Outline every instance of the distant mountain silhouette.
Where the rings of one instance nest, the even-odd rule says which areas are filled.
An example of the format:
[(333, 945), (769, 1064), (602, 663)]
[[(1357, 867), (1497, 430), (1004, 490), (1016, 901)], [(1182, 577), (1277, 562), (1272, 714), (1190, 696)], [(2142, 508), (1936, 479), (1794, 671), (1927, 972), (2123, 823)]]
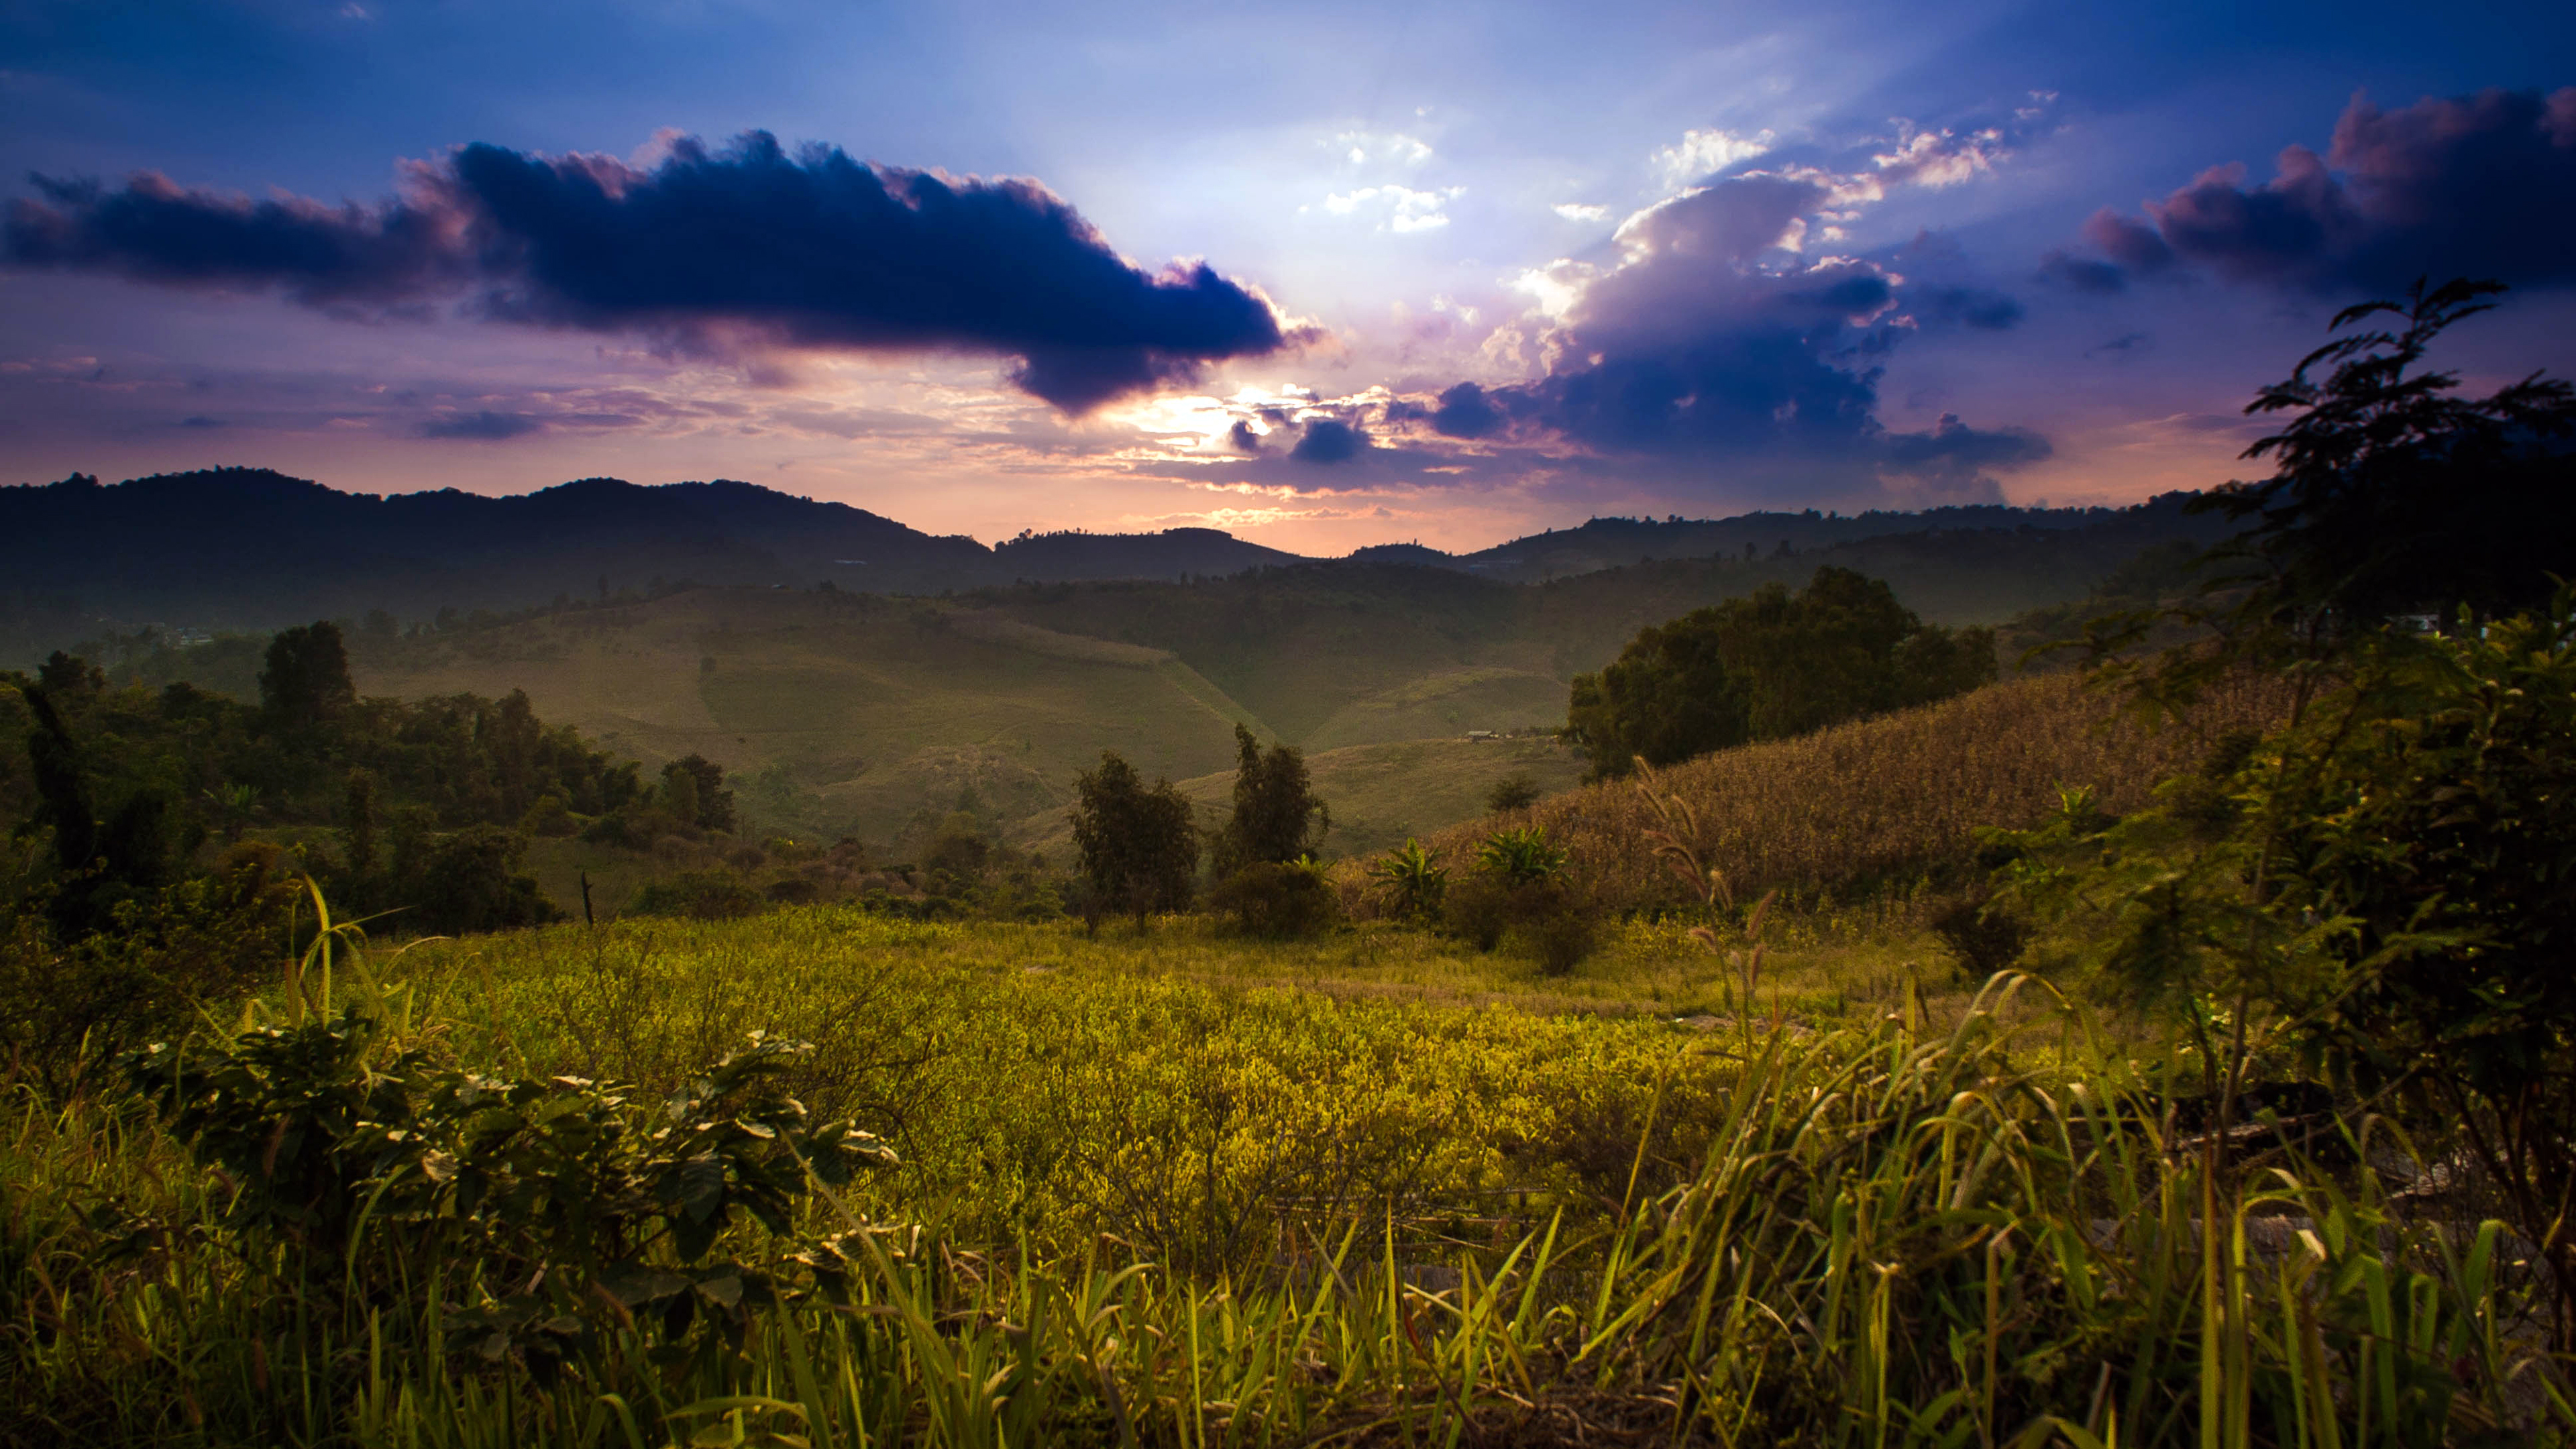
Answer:
[[(495, 497), (450, 490), (383, 496), (345, 492), (264, 469), (230, 467), (148, 477), (108, 486), (82, 474), (51, 485), (0, 487), (0, 528), (13, 576), (0, 583), (0, 662), (102, 631), (151, 623), (210, 630), (264, 630), (319, 617), (355, 618), (374, 608), (414, 621), (446, 611), (503, 610), (679, 585), (783, 585), (916, 594), (1020, 583), (1209, 577), (1314, 561), (1198, 527), (1139, 534), (1026, 533), (990, 548), (967, 536), (934, 536), (858, 508), (726, 480), (642, 486), (607, 478), (582, 479), (526, 495)], [(1972, 508), (1852, 515), (1760, 513), (1722, 520), (1598, 519), (1457, 556), (1409, 543), (1359, 549), (1354, 561), (1445, 568), (1500, 581), (1537, 582), (1645, 561), (1798, 550), (1926, 530), (2137, 529), (2143, 541), (2201, 530), (2181, 517), (2178, 494), (2132, 510)]]

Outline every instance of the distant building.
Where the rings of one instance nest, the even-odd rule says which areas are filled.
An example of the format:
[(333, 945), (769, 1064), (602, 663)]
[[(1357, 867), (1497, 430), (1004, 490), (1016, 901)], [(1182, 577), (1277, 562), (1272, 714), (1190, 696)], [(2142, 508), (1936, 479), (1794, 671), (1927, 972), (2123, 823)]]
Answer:
[(1466, 738), (1471, 741), (1486, 741), (1500, 738), (1499, 732), (1491, 730), (1471, 730), (1467, 732)]

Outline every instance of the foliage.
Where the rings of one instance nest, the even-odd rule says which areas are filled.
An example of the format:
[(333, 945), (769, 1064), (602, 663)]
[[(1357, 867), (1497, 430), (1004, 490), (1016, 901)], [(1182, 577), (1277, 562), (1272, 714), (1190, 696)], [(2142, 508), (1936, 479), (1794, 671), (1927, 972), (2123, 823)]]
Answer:
[(1965, 975), (1980, 981), (2017, 964), (2036, 933), (2030, 923), (2004, 906), (1989, 899), (1966, 898), (1955, 902), (1935, 914), (1929, 923), (1933, 934)]
[(337, 1017), (251, 1031), (226, 1041), (150, 1046), (128, 1057), (125, 1069), (198, 1160), (234, 1185), (221, 1221), (254, 1241), (270, 1238), (286, 1249), (277, 1265), (289, 1294), (360, 1301), (422, 1288), (463, 1299), (446, 1321), (448, 1344), (489, 1362), (513, 1360), (545, 1386), (613, 1329), (646, 1322), (660, 1362), (683, 1362), (718, 1338), (739, 1347), (754, 1310), (777, 1303), (779, 1264), (747, 1264), (715, 1253), (732, 1224), (747, 1220), (784, 1235), (810, 1178), (838, 1186), (891, 1153), (847, 1121), (818, 1126), (777, 1081), (804, 1046), (763, 1039), (709, 1067), (649, 1114), (614, 1086), (568, 1077), (510, 1082), (435, 1064), (423, 1050), (371, 1051), (380, 1027), (353, 1008)]
[(1536, 781), (1525, 772), (1512, 775), (1496, 783), (1486, 798), (1485, 804), (1490, 813), (1503, 813), (1524, 809), (1536, 802), (1542, 793)]
[(328, 620), (282, 630), (273, 637), (265, 653), (265, 666), (259, 678), (260, 706), (264, 724), (288, 736), (313, 736), (345, 712), (357, 699), (349, 674), (345, 646), (338, 626)]
[[(2492, 307), (2501, 283), (2455, 280), (2428, 292), (2420, 280), (2406, 301), (2369, 301), (2340, 310), (2329, 326), (2335, 332), (2384, 314), (2402, 320), (2400, 331), (2375, 328), (2338, 337), (2304, 357), (2288, 379), (2262, 389), (2247, 413), (2289, 415), (2281, 430), (2251, 444), (2244, 456), (2276, 462), (2272, 478), (2215, 489), (2203, 507), (2255, 527), (2224, 554), (2259, 567), (2260, 580), (2242, 606), (2249, 618), (2333, 610), (2354, 623), (2375, 623), (2409, 609), (2444, 613), (2463, 604), (2484, 615), (2543, 605), (2566, 556), (2556, 541), (2527, 523), (2561, 508), (2576, 477), (2576, 456), (2541, 441), (2576, 434), (2576, 389), (2535, 372), (2484, 398), (2457, 398), (2458, 373), (2416, 370), (2441, 332)], [(2332, 365), (2322, 382), (2310, 372)]]
[(1494, 950), (1509, 936), (1517, 934), (1547, 975), (1564, 976), (1598, 947), (1600, 931), (1599, 910), (1568, 876), (1566, 853), (1535, 825), (1496, 830), (1479, 845), (1473, 874), (1446, 892), (1442, 917), (1450, 929), (1482, 950)]
[(1341, 907), (1326, 872), (1311, 856), (1288, 862), (1259, 862), (1239, 868), (1217, 884), (1206, 901), (1211, 912), (1230, 918), (1237, 929), (1248, 935), (1276, 939), (1306, 939), (1323, 933), (1338, 921)]
[[(2464, 606), (2482, 618), (2544, 605), (2567, 562), (2557, 535), (2527, 522), (2562, 510), (2576, 475), (2576, 388), (2536, 371), (2484, 398), (2459, 398), (2457, 372), (2419, 370), (2435, 342), (2451, 326), (2493, 308), (2502, 284), (2458, 279), (2429, 290), (2420, 279), (2404, 301), (2374, 300), (2342, 309), (2329, 325), (2339, 335), (2303, 358), (2287, 379), (2261, 389), (2246, 413), (2287, 415), (2279, 430), (2250, 444), (2243, 456), (2274, 461), (2272, 477), (2212, 489), (2191, 506), (2251, 527), (2203, 556), (2198, 598), (2110, 613), (2085, 624), (2087, 661), (2135, 688), (2150, 708), (2169, 708), (2205, 687), (2214, 672), (2249, 662), (2313, 671), (2330, 665), (2378, 625), (2405, 613), (2441, 618)], [(2141, 661), (2135, 651), (2175, 625), (2214, 630), (2214, 648), (2170, 648)], [(2403, 323), (2346, 332), (2383, 314)]]
[(1188, 800), (1163, 779), (1146, 788), (1131, 766), (1114, 752), (1104, 751), (1099, 766), (1077, 780), (1077, 804), (1070, 817), (1082, 869), (1095, 895), (1107, 908), (1132, 914), (1140, 925), (1151, 912), (1184, 910), (1190, 902), (1200, 845)]
[[(2056, 808), (2056, 782), (2075, 778), (2096, 784), (2107, 810), (2134, 810), (2161, 779), (2195, 765), (2217, 737), (2275, 726), (2285, 715), (2292, 688), (2264, 675), (2232, 675), (2204, 694), (2191, 712), (2159, 729), (2124, 713), (2119, 701), (2060, 675), (2009, 682), (1924, 708), (1838, 726), (1801, 739), (1747, 745), (1656, 771), (1658, 793), (1691, 802), (1702, 868), (1718, 868), (1746, 902), (1773, 888), (1810, 900), (1867, 898), (1910, 889), (1928, 875), (1941, 882), (1976, 879), (1980, 827), (2032, 825)], [(1542, 800), (1529, 817), (1563, 848), (1598, 899), (1617, 909), (1653, 910), (1701, 903), (1702, 894), (1655, 855), (1649, 835), (1663, 824), (1655, 808), (1626, 785), (1597, 784)], [(1425, 844), (1454, 858), (1472, 855), (1487, 829), (1463, 825), (1427, 837)]]
[(105, 929), (66, 941), (54, 933), (43, 910), (24, 910), (9, 918), (0, 942), (0, 1056), (56, 1099), (83, 1086), (90, 1065), (155, 1034), (186, 1031), (203, 1011), (225, 1009), (278, 961), (286, 946), (289, 914), (301, 888), (282, 874), (283, 860), (273, 848), (246, 845), (229, 851), (213, 872), (114, 903)]
[(663, 805), (675, 818), (698, 829), (731, 833), (737, 824), (734, 792), (723, 787), (724, 769), (694, 752), (663, 766)]
[(639, 889), (628, 907), (629, 914), (652, 916), (669, 916), (703, 920), (725, 919), (752, 915), (768, 907), (770, 899), (737, 871), (723, 866), (704, 870), (683, 871), (649, 881)]
[(1777, 584), (1641, 631), (1612, 664), (1574, 680), (1566, 731), (1591, 753), (1594, 779), (1623, 777), (1637, 758), (1659, 767), (1741, 743), (1800, 735), (1850, 719), (1948, 698), (1995, 679), (1992, 631), (1932, 627), (1898, 603), (1887, 584), (1828, 565), (1798, 595)]
[[(975, 1045), (938, 1063), (955, 1084), (917, 1090), (914, 1141), (983, 1176), (909, 1179), (913, 1155), (809, 1196), (776, 1232), (743, 1201), (785, 1154), (748, 1127), (810, 1130), (757, 1105), (796, 1069), (726, 1098), (682, 1083), (668, 1140), (648, 1113), (541, 1074), (563, 1067), (538, 1033), (550, 985), (584, 970), (579, 932), (498, 941), (498, 999), (416, 1037), (485, 1051), (506, 1023), (537, 1057), (509, 1081), (406, 1066), (377, 1026), (357, 1052), (374, 1077), (257, 1056), (341, 1019), (217, 1047), (248, 1080), (196, 1099), (225, 1109), (196, 1150), (231, 1154), (240, 1196), (187, 1169), (163, 1128), (94, 1106), (18, 1115), (0, 1171), (0, 1384), (31, 1441), (742, 1443), (1391, 1443), (2172, 1444), (2567, 1443), (2576, 1430), (2564, 1372), (2536, 1352), (2501, 1225), (2426, 1216), (2364, 1165), (2337, 1172), (2287, 1153), (2260, 1170), (2211, 1169), (2136, 1075), (2137, 1042), (2103, 1043), (2025, 988), (1995, 987), (1949, 1030), (1907, 1012), (1760, 1034), (1721, 1057), (1660, 1025), (1206, 989), (1109, 968), (1085, 978), (961, 971), (950, 996)], [(870, 951), (987, 949), (1008, 962), (1047, 934), (776, 917), (680, 931), (814, 991), (803, 951), (859, 928)], [(395, 1171), (373, 1210), (335, 1217), (354, 1250), (317, 1273), (292, 1206), (350, 1200), (336, 1127), (388, 1082), (425, 1140), (375, 1145)], [(688, 1263), (670, 1226), (708, 1155), (724, 1165), (729, 1227)], [(1621, 1141), (1561, 1175), (1491, 1145)], [(2361, 1126), (2350, 1145), (2365, 1163), (2404, 1159), (2403, 1141)], [(608, 1276), (609, 1245), (651, 1237), (635, 1278)], [(680, 1195), (641, 1165), (680, 1157)], [(709, 980), (745, 985), (738, 963), (707, 961)], [(976, 1215), (907, 1225), (950, 1202)], [(458, 1083), (452, 1108), (412, 1083)]]
[(2212, 1098), (2232, 1095), (2248, 1057), (2298, 1046), (2355, 1090), (2410, 1098), (2426, 1120), (2459, 1134), (2576, 1311), (2576, 1238), (2570, 1215), (2576, 1133), (2576, 991), (2564, 966), (2564, 943), (2576, 933), (2576, 755), (2576, 594), (2562, 592), (2550, 610), (2431, 640), (2384, 632), (2359, 642), (2346, 662), (2356, 682), (2319, 700), (2300, 721), (2253, 747), (2226, 741), (2204, 773), (2168, 782), (2154, 807), (2114, 821), (2077, 792), (2040, 828), (1993, 837), (2013, 898), (2047, 909), (2078, 959), (2119, 982), (2125, 995), (2180, 1003), (2199, 1032)]
[(2463, 1128), (2469, 1144), (2558, 1278), (2567, 1342), (2576, 1343), (2576, 976), (2567, 963), (2576, 928), (2576, 590), (2561, 590), (2547, 614), (2515, 617), (2440, 643), (2383, 642), (2353, 693), (2281, 741), (2277, 783), (2249, 798), (2249, 820), (2275, 835), (2280, 890), (2271, 909), (2333, 923), (2318, 948), (2335, 969), (2318, 988), (2293, 997), (2302, 1037), (2365, 1091), (2400, 1087)]
[(1532, 825), (1507, 828), (1493, 832), (1477, 847), (1476, 870), (1501, 880), (1507, 888), (1518, 889), (1550, 881), (1566, 868), (1567, 853), (1551, 841), (1543, 827)]
[(1370, 863), (1367, 868), (1383, 904), (1397, 916), (1420, 919), (1437, 918), (1448, 883), (1448, 868), (1439, 864), (1437, 856), (1410, 837), (1403, 846)]
[(1276, 743), (1265, 753), (1249, 728), (1239, 722), (1235, 728), (1238, 762), (1233, 785), (1231, 814), (1213, 844), (1214, 865), (1221, 876), (1254, 864), (1287, 864), (1316, 851), (1332, 825), (1329, 808), (1315, 798), (1302, 750)]
[(405, 923), (426, 931), (449, 934), (495, 931), (542, 924), (562, 918), (562, 913), (545, 898), (533, 877), (519, 871), (525, 843), (521, 837), (496, 827), (477, 825), (442, 839), (430, 850), (420, 880), (417, 908)]

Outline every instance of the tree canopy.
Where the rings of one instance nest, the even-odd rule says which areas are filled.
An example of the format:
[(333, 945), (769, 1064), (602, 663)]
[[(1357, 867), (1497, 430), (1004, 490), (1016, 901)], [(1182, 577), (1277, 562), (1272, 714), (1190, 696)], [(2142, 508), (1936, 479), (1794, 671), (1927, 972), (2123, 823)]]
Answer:
[(1189, 801), (1166, 778), (1147, 787), (1132, 766), (1113, 751), (1104, 751), (1098, 767), (1077, 777), (1077, 803), (1070, 817), (1081, 867), (1096, 901), (1109, 909), (1132, 914), (1140, 921), (1153, 912), (1187, 909), (1199, 858), (1199, 841)]
[(1641, 631), (1610, 665), (1572, 681), (1567, 733), (1590, 751), (1593, 779), (1623, 776), (1638, 757), (1658, 767), (1736, 744), (1799, 734), (1860, 716), (1942, 699), (1991, 681), (1996, 673), (1991, 630), (1933, 627), (1902, 606), (1886, 584), (1846, 569), (1825, 566), (1799, 594), (1777, 584)]
[(1239, 722), (1235, 729), (1239, 763), (1233, 787), (1232, 812), (1216, 843), (1216, 862), (1220, 875), (1254, 864), (1285, 864), (1315, 851), (1330, 825), (1330, 811), (1315, 797), (1302, 750), (1276, 743), (1265, 752), (1249, 728)]

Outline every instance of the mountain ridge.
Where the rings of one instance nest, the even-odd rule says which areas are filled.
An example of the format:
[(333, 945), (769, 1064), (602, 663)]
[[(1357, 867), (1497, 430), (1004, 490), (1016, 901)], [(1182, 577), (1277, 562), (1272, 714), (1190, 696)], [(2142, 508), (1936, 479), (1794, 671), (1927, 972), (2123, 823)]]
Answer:
[(1399, 564), (1445, 570), (1508, 583), (1537, 583), (1657, 560), (1798, 552), (1894, 534), (1983, 529), (2079, 530), (2130, 522), (2151, 533), (2193, 532), (2174, 494), (2126, 510), (1953, 507), (1914, 513), (1759, 512), (1722, 519), (1595, 519), (1458, 554), (1402, 542), (1364, 547), (1341, 559), (1320, 559), (1267, 547), (1209, 527), (1143, 533), (1025, 532), (989, 546), (969, 536), (931, 534), (859, 507), (725, 479), (646, 485), (610, 478), (579, 479), (521, 495), (482, 495), (451, 488), (385, 495), (350, 492), (264, 468), (227, 467), (151, 475), (109, 485), (83, 474), (55, 483), (0, 487), (0, 536), (11, 539), (15, 578), (0, 587), (0, 659), (143, 623), (198, 630), (266, 630), (318, 617), (352, 618), (379, 608), (406, 620), (535, 607), (563, 599), (643, 595), (684, 581), (711, 586), (817, 585), (885, 595), (923, 595), (1025, 584), (1222, 577), (1283, 566)]

